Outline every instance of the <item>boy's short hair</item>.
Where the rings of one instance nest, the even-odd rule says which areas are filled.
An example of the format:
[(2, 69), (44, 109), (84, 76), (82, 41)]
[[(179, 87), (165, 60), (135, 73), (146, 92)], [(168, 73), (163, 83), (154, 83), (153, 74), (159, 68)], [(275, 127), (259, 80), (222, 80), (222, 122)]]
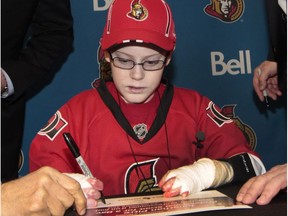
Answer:
[(163, 0), (114, 0), (110, 6), (107, 17), (107, 19), (101, 41), (102, 50), (107, 50), (115, 46), (132, 42), (153, 44), (160, 48), (169, 52), (173, 51), (175, 49), (176, 37), (173, 17), (169, 5)]

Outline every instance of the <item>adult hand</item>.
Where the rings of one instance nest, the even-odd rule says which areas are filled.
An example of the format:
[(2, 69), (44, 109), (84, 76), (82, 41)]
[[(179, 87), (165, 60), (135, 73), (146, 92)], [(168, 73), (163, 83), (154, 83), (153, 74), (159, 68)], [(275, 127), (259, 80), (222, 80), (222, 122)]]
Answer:
[[(269, 97), (270, 97), (274, 100), (277, 100), (277, 97), (281, 96), (282, 94), (281, 90), (279, 89), (278, 82), (277, 67), (277, 63), (272, 61), (265, 61), (260, 64), (260, 65), (256, 67), (254, 71), (253, 84), (254, 89), (256, 93), (261, 101), (264, 101), (263, 90), (266, 90)], [(260, 71), (261, 75), (259, 73)]]
[(261, 175), (254, 177), (250, 179), (243, 185), (238, 194), (236, 198), (236, 200), (245, 204), (250, 204), (255, 202), (255, 200), (258, 205), (265, 205), (269, 203), (272, 199), (280, 190), (285, 188), (286, 186), (287, 188), (287, 164), (282, 164), (284, 165), (277, 165), (267, 172)]
[(85, 214), (86, 208), (86, 199), (82, 191), (79, 183), (73, 179), (65, 175), (50, 167), (43, 167), (38, 170), (16, 180), (1, 184), (2, 195), (1, 200), (1, 216), (12, 215), (27, 215), (32, 216), (60, 215), (64, 215), (65, 211), (74, 204), (79, 215)]

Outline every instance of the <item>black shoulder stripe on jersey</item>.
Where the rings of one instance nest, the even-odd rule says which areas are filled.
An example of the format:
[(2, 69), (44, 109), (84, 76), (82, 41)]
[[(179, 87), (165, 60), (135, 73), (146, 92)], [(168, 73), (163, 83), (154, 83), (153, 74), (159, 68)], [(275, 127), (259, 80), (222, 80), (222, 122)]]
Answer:
[(168, 81), (163, 79), (162, 81), (166, 86), (166, 88), (160, 101), (160, 105), (158, 109), (156, 117), (148, 133), (142, 142), (139, 140), (133, 129), (128, 121), (122, 112), (118, 104), (113, 97), (109, 91), (106, 86), (105, 81), (101, 80), (97, 80), (97, 84), (93, 84), (93, 85), (96, 89), (104, 102), (106, 105), (110, 110), (117, 121), (120, 125), (133, 139), (139, 143), (143, 144), (149, 140), (157, 133), (164, 123), (166, 119), (170, 106), (172, 102), (174, 90), (172, 85), (168, 83)]

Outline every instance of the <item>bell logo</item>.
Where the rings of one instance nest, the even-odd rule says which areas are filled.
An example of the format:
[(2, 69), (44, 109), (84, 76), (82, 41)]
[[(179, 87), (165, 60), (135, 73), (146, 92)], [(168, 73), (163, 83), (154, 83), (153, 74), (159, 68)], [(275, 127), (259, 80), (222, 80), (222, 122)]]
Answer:
[(113, 0), (93, 0), (93, 3), (94, 11), (104, 11), (108, 9)]
[(247, 74), (251, 74), (251, 66), (250, 51), (245, 49), (245, 53), (243, 50), (239, 50), (239, 59), (232, 59), (227, 61), (227, 63), (225, 62), (225, 58), (223, 53), (217, 51), (211, 52), (211, 59), (212, 75), (214, 76), (218, 76), (223, 75), (226, 73), (228, 73), (232, 75)]

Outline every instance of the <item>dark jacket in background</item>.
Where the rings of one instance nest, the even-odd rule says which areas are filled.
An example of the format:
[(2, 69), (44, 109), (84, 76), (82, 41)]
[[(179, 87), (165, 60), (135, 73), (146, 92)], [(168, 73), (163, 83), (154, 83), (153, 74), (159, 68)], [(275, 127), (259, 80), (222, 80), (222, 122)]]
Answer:
[(273, 61), (277, 62), (278, 66), (278, 74), (279, 84), (282, 89), (286, 92), (287, 84), (287, 17), (278, 4), (278, 0), (266, 0), (268, 19), (270, 42), (271, 46), (267, 60)]
[[(73, 36), (73, 22), (71, 13), (69, 0), (1, 0), (1, 66), (10, 77), (14, 86), (15, 93), (11, 96), (1, 100), (1, 181), (4, 182), (18, 177), (18, 161), (20, 152), (23, 134), (26, 94), (29, 89), (35, 85), (39, 85), (46, 75), (56, 72), (53, 68), (63, 60), (65, 56), (72, 50)], [(27, 119), (27, 121), (33, 121), (33, 119)]]

